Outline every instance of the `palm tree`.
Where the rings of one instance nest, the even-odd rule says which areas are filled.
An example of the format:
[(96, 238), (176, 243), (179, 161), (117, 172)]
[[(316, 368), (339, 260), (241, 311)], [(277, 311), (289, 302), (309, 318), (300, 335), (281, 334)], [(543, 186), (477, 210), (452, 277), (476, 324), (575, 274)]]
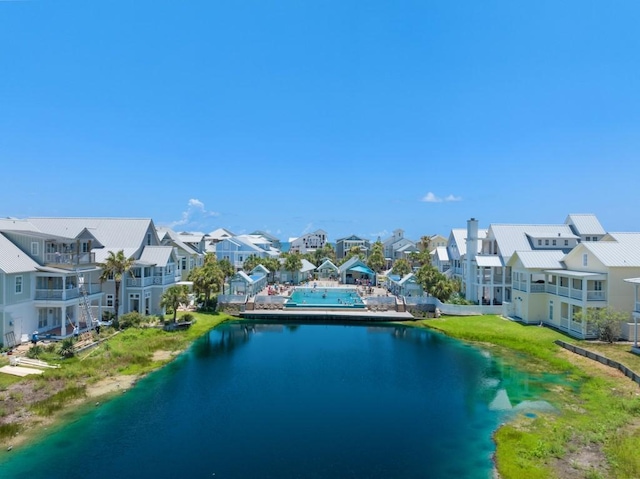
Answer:
[(280, 263), (277, 258), (268, 257), (262, 259), (262, 264), (269, 270), (270, 280), (271, 283), (275, 282), (275, 276), (277, 272), (280, 268)]
[(251, 272), (255, 267), (261, 264), (263, 259), (259, 257), (256, 255), (252, 254), (244, 261), (243, 266), (243, 270), (247, 273)]
[(291, 281), (293, 285), (294, 279), (294, 273), (302, 268), (302, 262), (301, 257), (299, 253), (293, 252), (295, 253), (290, 253), (286, 255), (284, 260), (283, 269), (291, 273)]
[(402, 277), (411, 272), (411, 266), (407, 259), (401, 258), (396, 261), (392, 269), (392, 273)]
[(117, 324), (120, 301), (120, 288), (123, 277), (128, 273), (130, 273), (135, 261), (133, 258), (127, 258), (124, 254), (124, 250), (120, 250), (116, 253), (109, 251), (107, 257), (103, 263), (97, 264), (102, 270), (100, 277), (100, 281), (103, 282), (112, 279), (114, 280), (115, 292), (114, 300), (115, 318)]
[(223, 274), (222, 291), (223, 295), (225, 293), (224, 288), (227, 279), (235, 274), (235, 269), (228, 258), (223, 258), (222, 260), (218, 261), (218, 265)]
[(166, 290), (162, 295), (160, 301), (160, 307), (173, 310), (173, 321), (175, 324), (177, 317), (177, 310), (181, 303), (186, 303), (189, 299), (189, 291), (187, 285), (173, 285)]

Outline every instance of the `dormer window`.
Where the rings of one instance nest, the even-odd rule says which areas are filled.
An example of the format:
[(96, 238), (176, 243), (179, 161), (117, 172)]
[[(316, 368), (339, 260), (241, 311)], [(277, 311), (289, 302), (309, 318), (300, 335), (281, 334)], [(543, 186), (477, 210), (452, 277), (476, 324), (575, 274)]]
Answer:
[(545, 241), (545, 246), (549, 246), (549, 241), (547, 238)]

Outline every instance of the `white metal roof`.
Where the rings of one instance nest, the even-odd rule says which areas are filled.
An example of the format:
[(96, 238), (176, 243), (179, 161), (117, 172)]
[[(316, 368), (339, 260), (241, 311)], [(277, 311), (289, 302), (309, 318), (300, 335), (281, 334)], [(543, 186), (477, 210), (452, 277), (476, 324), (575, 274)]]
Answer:
[(449, 257), (448, 252), (446, 247), (440, 246), (436, 248), (434, 254), (435, 257), (440, 261), (449, 261)]
[(575, 230), (581, 235), (604, 235), (606, 232), (595, 215), (593, 214), (569, 214), (565, 222), (565, 223), (574, 225)]
[(481, 267), (500, 267), (504, 266), (501, 258), (497, 255), (477, 255), (475, 258), (476, 264)]
[(579, 278), (602, 279), (606, 279), (607, 275), (604, 273), (587, 272), (561, 269), (562, 270), (552, 269), (550, 270), (546, 270), (545, 273), (555, 274), (559, 275)]
[(581, 246), (585, 248), (593, 254), (607, 267), (640, 267), (640, 233), (610, 233), (611, 237), (616, 241), (581, 242)]
[(67, 218), (62, 217), (58, 218), (27, 218), (30, 222), (43, 232), (50, 233), (61, 237), (74, 238), (80, 234), (85, 228), (108, 250), (119, 250), (125, 248), (138, 248), (146, 243), (146, 234), (152, 224), (151, 218), (101, 218), (81, 217)]
[(306, 272), (311, 271), (316, 269), (316, 266), (307, 260), (306, 259), (302, 259), (302, 266), (300, 270), (300, 272)]
[(36, 269), (39, 265), (31, 257), (21, 250), (1, 233), (0, 236), (0, 270), (7, 274), (37, 271)]
[(139, 261), (143, 263), (151, 264), (162, 267), (165, 267), (170, 261), (173, 250), (172, 246), (145, 246), (140, 256)]
[(627, 278), (629, 279), (624, 279), (624, 281), (629, 283), (640, 284), (640, 278)]
[[(455, 242), (460, 256), (466, 255), (467, 249), (467, 230), (463, 228), (459, 228), (455, 229), (452, 229), (451, 232), (454, 237)], [(482, 240), (487, 236), (488, 230), (484, 229), (478, 229), (478, 249), (475, 253), (480, 253), (482, 246)]]
[(489, 237), (495, 238), (500, 253), (506, 261), (512, 256), (515, 251), (530, 251), (533, 249), (528, 237), (541, 238), (551, 238), (555, 237), (566, 238), (576, 238), (569, 226), (565, 224), (551, 225), (546, 225), (492, 224), (489, 229)]
[(561, 269), (562, 267), (561, 261), (565, 255), (564, 251), (559, 250), (539, 251), (516, 251), (510, 260), (508, 265), (512, 265), (516, 256), (519, 258), (525, 269)]

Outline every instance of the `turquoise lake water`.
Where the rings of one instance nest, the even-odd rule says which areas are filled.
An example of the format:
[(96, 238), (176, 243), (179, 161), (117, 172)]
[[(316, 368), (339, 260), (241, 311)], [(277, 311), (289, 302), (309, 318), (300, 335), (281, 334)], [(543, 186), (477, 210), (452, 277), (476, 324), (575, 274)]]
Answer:
[(487, 353), (436, 333), (404, 327), (323, 325), (273, 325), (228, 323), (209, 333), (168, 366), (140, 381), (135, 388), (108, 403), (95, 407), (70, 424), (29, 447), (1, 454), (0, 473), (1, 478), (219, 478), (491, 478), (493, 445), (490, 434), (514, 411), (531, 414), (548, 404), (536, 401), (549, 382), (559, 378), (534, 376), (512, 369)]

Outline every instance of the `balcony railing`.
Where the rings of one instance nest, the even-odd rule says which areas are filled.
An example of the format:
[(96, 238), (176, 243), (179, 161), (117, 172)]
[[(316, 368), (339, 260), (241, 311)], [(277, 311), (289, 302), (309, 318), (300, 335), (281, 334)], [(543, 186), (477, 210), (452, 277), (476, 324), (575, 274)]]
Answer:
[(559, 286), (557, 292), (558, 295), (561, 296), (569, 297), (569, 288), (567, 287)]
[(153, 284), (153, 277), (147, 277), (139, 278), (135, 277), (137, 278), (127, 278), (126, 283), (127, 287), (141, 287), (148, 286)]
[[(66, 289), (35, 289), (35, 300), (60, 301), (64, 301), (74, 299), (80, 296), (80, 288), (70, 288)], [(100, 293), (102, 292), (100, 283), (90, 283), (85, 285), (86, 291), (88, 295)]]
[(582, 290), (580, 290), (572, 289), (570, 292), (570, 297), (573, 299), (582, 300), (583, 296), (582, 294)]
[(93, 253), (45, 253), (45, 263), (52, 264), (62, 264), (66, 265), (83, 264), (91, 264), (95, 263), (95, 254)]
[(530, 286), (530, 292), (533, 293), (541, 293), (545, 292), (545, 284), (543, 283), (532, 283)]
[(587, 291), (587, 300), (590, 301), (606, 301), (606, 296), (605, 291), (597, 291), (593, 290), (595, 291)]

